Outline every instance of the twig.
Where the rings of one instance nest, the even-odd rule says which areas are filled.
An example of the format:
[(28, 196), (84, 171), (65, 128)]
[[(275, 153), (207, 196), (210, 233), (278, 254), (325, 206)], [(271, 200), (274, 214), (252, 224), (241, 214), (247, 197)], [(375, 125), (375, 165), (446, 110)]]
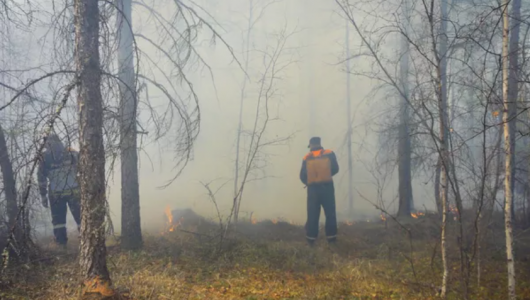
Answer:
[(7, 242), (2, 254), (2, 269), (0, 272), (1, 276), (7, 266), (6, 262), (8, 257), (7, 248), (12, 242), (14, 235), (15, 230), (18, 223), (21, 215), (24, 210), (28, 200), (32, 185), (32, 180), (33, 174), (38, 163), (41, 159), (42, 152), (46, 144), (48, 136), (52, 132), (55, 122), (58, 118), (62, 110), (65, 106), (69, 97), (70, 93), (76, 85), (78, 81), (77, 77), (72, 83), (67, 86), (61, 102), (57, 109), (55, 114), (50, 118), (48, 122), (48, 126), (45, 130), (43, 139), (36, 152), (31, 169), (28, 175), (27, 186), (24, 192), (22, 199), (22, 203), (19, 209), (15, 220), (11, 227)]

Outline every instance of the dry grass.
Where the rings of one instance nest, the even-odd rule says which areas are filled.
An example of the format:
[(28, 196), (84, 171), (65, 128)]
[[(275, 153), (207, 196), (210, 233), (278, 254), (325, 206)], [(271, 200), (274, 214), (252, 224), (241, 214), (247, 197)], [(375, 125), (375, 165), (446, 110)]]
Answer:
[[(411, 252), (407, 233), (397, 225), (386, 227), (381, 223), (358, 223), (351, 226), (340, 224), (340, 241), (336, 248), (329, 248), (322, 240), (314, 250), (305, 245), (303, 227), (280, 222), (275, 224), (269, 221), (256, 224), (242, 223), (238, 228), (239, 233), (234, 237), (227, 239), (222, 252), (218, 251), (218, 239), (210, 237), (216, 225), (189, 225), (173, 232), (145, 236), (145, 248), (138, 252), (123, 252), (109, 240), (109, 266), (115, 286), (134, 299), (436, 299), (437, 287), (441, 280), (439, 257), (432, 260), (433, 251), (436, 247), (436, 236), (432, 236), (432, 226), (422, 220), (406, 225), (412, 228), (415, 237)], [(76, 254), (55, 258), (54, 252), (44, 252), (43, 256), (51, 259), (40, 261), (26, 268), (20, 268), (12, 274), (12, 281), (1, 289), (0, 299), (31, 299), (50, 300), (77, 299), (80, 283), (76, 271)], [(471, 285), (471, 299), (504, 299), (506, 277), (502, 255), (497, 260), (494, 251), (486, 254), (488, 261), (484, 264), (483, 283), (481, 288), (477, 288), (474, 279)], [(518, 291), (521, 299), (530, 294), (530, 281), (526, 262), (518, 262)], [(453, 262), (450, 299), (460, 299), (456, 295), (459, 288), (458, 259), (455, 255)], [(71, 240), (73, 249), (76, 242)]]

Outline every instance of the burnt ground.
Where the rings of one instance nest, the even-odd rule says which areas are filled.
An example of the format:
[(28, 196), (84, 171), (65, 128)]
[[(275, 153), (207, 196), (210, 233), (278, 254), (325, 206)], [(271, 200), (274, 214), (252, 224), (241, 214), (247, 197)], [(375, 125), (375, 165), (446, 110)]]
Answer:
[[(339, 244), (330, 249), (322, 236), (314, 249), (306, 246), (303, 226), (275, 220), (267, 220), (253, 223), (248, 220), (241, 221), (234, 232), (220, 243), (218, 224), (187, 212), (174, 221), (174, 230), (169, 232), (167, 227), (145, 235), (144, 250), (126, 253), (119, 248), (118, 237), (110, 237), (108, 243), (109, 254), (108, 263), (114, 286), (132, 299), (432, 299), (436, 299), (441, 279), (441, 267), (437, 218), (429, 215), (414, 219), (401, 220), (400, 225), (393, 221), (347, 222), (339, 223)], [(76, 249), (77, 241), (71, 237), (69, 255), (60, 256), (42, 242), (42, 259), (31, 264), (9, 270), (10, 282), (1, 288), (0, 299), (34, 299), (49, 300), (78, 299), (80, 280), (77, 273)], [(502, 226), (490, 228), (481, 249), (481, 283), (477, 283), (477, 263), (471, 264), (469, 275), (469, 299), (506, 299), (506, 274)], [(524, 229), (517, 232), (516, 255), (519, 259), (516, 266), (519, 299), (530, 299), (530, 283), (528, 255), (530, 235)], [(450, 253), (450, 287), (448, 299), (462, 299), (462, 273), (456, 236), (457, 222), (450, 222), (448, 230)], [(472, 254), (468, 243), (464, 247), (468, 254)], [(472, 229), (471, 223), (465, 228)], [(474, 236), (469, 232), (469, 240)]]

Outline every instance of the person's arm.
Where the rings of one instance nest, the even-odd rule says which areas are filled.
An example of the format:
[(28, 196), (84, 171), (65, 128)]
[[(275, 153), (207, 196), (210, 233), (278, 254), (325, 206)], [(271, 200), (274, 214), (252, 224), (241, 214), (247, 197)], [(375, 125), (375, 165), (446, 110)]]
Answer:
[(306, 160), (303, 160), (303, 161), (300, 173), (300, 178), (301, 182), (305, 185), (307, 185), (307, 175)]
[(336, 156), (334, 152), (333, 151), (330, 155), (331, 171), (332, 176), (336, 175), (339, 171), (339, 167), (338, 162)]
[(48, 172), (43, 155), (41, 155), (38, 168), (38, 176), (37, 174), (40, 195), (44, 197), (47, 195), (47, 180)]

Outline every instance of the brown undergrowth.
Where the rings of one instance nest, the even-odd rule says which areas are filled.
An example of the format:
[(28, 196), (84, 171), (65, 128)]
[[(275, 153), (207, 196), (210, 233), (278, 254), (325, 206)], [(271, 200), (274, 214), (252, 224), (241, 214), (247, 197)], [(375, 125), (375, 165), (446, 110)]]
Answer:
[[(279, 221), (242, 222), (238, 225), (236, 233), (226, 238), (220, 251), (215, 223), (182, 224), (171, 232), (146, 235), (144, 250), (135, 252), (122, 252), (114, 239), (109, 240), (109, 253), (108, 262), (114, 285), (120, 293), (134, 299), (363, 299), (436, 299), (441, 277), (436, 225), (429, 218), (408, 221), (403, 227), (391, 223), (373, 222), (340, 223), (339, 244), (330, 248), (322, 238), (314, 249), (305, 245), (303, 227)], [(71, 240), (72, 253), (61, 257), (51, 250), (43, 252), (43, 259), (30, 265), (23, 266), (11, 271), (11, 280), (4, 285), (0, 294), (0, 299), (28, 299), (51, 300), (78, 299), (80, 291), (75, 250), (76, 241)], [(488, 251), (483, 250), (482, 283), (480, 287), (476, 286), (475, 274), (471, 274), (470, 299), (504, 299), (506, 283), (505, 268), (501, 249), (489, 246)], [(530, 294), (530, 281), (527, 262), (521, 261), (517, 263), (519, 299), (527, 299)], [(459, 261), (456, 254), (451, 257), (451, 290), (447, 299), (459, 299)], [(453, 244), (451, 252), (457, 253)], [(410, 244), (409, 235), (414, 239)]]

